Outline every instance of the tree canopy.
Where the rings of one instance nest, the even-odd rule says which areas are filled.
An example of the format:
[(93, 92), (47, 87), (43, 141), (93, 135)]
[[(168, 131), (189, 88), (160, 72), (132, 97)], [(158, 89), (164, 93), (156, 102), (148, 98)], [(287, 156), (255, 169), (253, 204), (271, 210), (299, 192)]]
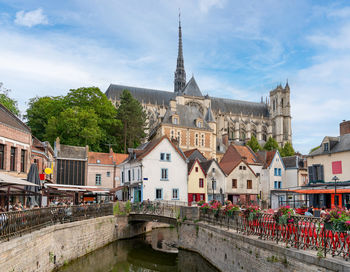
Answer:
[(267, 142), (266, 142), (264, 146), (264, 150), (270, 151), (273, 150), (279, 150), (279, 146), (277, 142), (274, 138), (270, 137), (269, 138)]
[(120, 98), (120, 104), (117, 109), (117, 117), (121, 122), (122, 128), (117, 135), (118, 141), (123, 147), (122, 151), (125, 153), (127, 152), (127, 148), (132, 147), (137, 147), (145, 136), (146, 113), (144, 111), (141, 104), (134, 98), (128, 90), (124, 90)]
[(293, 156), (295, 153), (294, 149), (291, 143), (290, 142), (286, 142), (282, 149), (281, 148), (281, 152), (280, 152), (282, 157), (291, 156)]
[(250, 140), (248, 141), (246, 145), (251, 147), (251, 149), (255, 152), (260, 151), (258, 150), (262, 150), (262, 148), (258, 142), (255, 136), (252, 136)]
[(18, 108), (18, 102), (14, 99), (10, 98), (9, 93), (12, 91), (3, 87), (3, 83), (0, 82), (0, 103), (3, 105), (10, 111), (17, 116), (20, 117), (20, 112)]

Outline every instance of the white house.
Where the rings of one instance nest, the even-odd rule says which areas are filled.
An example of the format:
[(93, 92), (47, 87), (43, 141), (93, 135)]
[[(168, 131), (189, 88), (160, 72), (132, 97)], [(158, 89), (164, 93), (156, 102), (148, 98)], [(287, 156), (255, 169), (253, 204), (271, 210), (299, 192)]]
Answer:
[(265, 205), (269, 206), (273, 209), (277, 209), (280, 205), (284, 205), (286, 200), (286, 195), (282, 190), (287, 188), (286, 180), (285, 176), (286, 176), (285, 170), (286, 170), (283, 160), (278, 150), (274, 150), (270, 151), (258, 151), (257, 155), (259, 159), (264, 165), (261, 171), (260, 178), (262, 192), (261, 199)]
[(187, 202), (187, 165), (186, 158), (180, 149), (175, 146), (165, 135), (146, 143), (134, 149), (129, 149), (129, 158), (119, 165), (121, 176), (121, 185), (125, 187), (125, 194), (124, 199), (128, 199), (134, 202), (141, 202), (145, 200), (155, 201), (157, 200), (176, 201)]
[(204, 162), (201, 162), (200, 164), (202, 168), (205, 172), (206, 174), (208, 201), (210, 201), (214, 199), (222, 201), (222, 200), (226, 200), (227, 198), (225, 187), (225, 174), (215, 159), (214, 159), (209, 160)]

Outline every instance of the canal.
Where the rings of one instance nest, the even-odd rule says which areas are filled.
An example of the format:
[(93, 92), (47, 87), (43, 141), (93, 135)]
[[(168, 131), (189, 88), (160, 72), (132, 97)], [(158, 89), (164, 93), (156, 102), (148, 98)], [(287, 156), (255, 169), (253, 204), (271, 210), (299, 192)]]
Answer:
[(122, 272), (135, 271), (140, 272), (159, 271), (170, 272), (174, 271), (181, 272), (203, 271), (210, 272), (215, 272), (219, 271), (197, 253), (176, 248), (178, 234), (176, 228), (160, 228), (141, 236), (126, 240), (120, 240), (112, 243), (104, 247), (71, 262), (58, 270), (60, 272), (75, 272), (79, 271), (90, 272)]

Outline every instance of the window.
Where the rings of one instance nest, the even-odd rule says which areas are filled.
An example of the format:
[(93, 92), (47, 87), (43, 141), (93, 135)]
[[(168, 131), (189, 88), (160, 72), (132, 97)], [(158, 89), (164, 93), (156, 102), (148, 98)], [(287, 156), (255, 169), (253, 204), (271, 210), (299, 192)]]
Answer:
[(162, 193), (162, 189), (156, 189), (156, 198), (157, 200), (161, 200), (163, 198)]
[(195, 134), (195, 146), (198, 146), (199, 141), (198, 136), (198, 134)]
[(166, 155), (166, 161), (170, 161), (171, 159), (171, 155), (172, 154), (168, 153)]
[(200, 121), (198, 121), (198, 128), (202, 128), (202, 122)]
[(278, 169), (276, 168), (274, 168), (274, 176), (278, 176)]
[(198, 172), (198, 167), (195, 167), (195, 172)]
[(138, 167), (137, 171), (138, 175), (137, 173), (137, 180), (140, 180), (140, 169)]
[(216, 188), (216, 182), (214, 179), (212, 182), (212, 189), (215, 190)]
[(243, 170), (246, 170), (246, 166), (243, 166)]
[(179, 199), (179, 189), (173, 189), (172, 192), (172, 199), (176, 199), (175, 200)]
[(10, 171), (15, 171), (16, 169), (16, 149), (15, 147), (11, 147), (10, 154)]
[(244, 168), (241, 166), (239, 166), (239, 169), (242, 170)]
[(205, 147), (204, 146), (204, 134), (201, 134), (201, 146)]
[(232, 188), (237, 188), (237, 179), (232, 179)]
[(204, 188), (204, 181), (201, 177), (199, 180), (199, 186), (200, 188)]
[(5, 146), (2, 144), (0, 144), (0, 169), (4, 169), (4, 159), (5, 155), (4, 157)]
[(122, 183), (124, 183), (124, 171), (122, 171), (121, 174)]
[(278, 181), (274, 181), (274, 189), (278, 189)]
[(196, 194), (193, 194), (192, 197), (193, 198), (192, 202), (196, 202)]
[(166, 168), (162, 168), (161, 171), (161, 180), (168, 180), (168, 169)]
[(324, 151), (328, 151), (329, 149), (329, 144), (328, 143), (324, 143)]
[(180, 145), (181, 137), (181, 133), (179, 130), (177, 133), (177, 140), (179, 145)]
[(132, 171), (128, 170), (128, 180), (130, 183), (131, 179), (131, 172)]
[(132, 168), (132, 180), (135, 180), (134, 168), (133, 170)]
[(202, 194), (200, 194), (200, 201), (203, 201), (204, 199), (204, 195)]
[(22, 148), (21, 153), (21, 172), (25, 172), (26, 164), (26, 150), (23, 150)]
[(252, 189), (252, 180), (247, 180), (247, 189)]
[(176, 124), (177, 126), (178, 122), (178, 118), (177, 117), (173, 117), (173, 124)]
[(101, 185), (101, 174), (96, 174), (95, 179), (95, 184), (96, 186)]
[(278, 176), (281, 176), (281, 168), (279, 168), (278, 171)]
[(171, 154), (169, 153), (160, 153), (160, 160), (163, 161), (170, 161), (171, 159)]
[(174, 130), (171, 130), (171, 137), (169, 138), (174, 139)]
[(163, 161), (165, 160), (165, 153), (160, 153), (160, 160)]
[(282, 182), (280, 180), (278, 183), (278, 188), (281, 189), (282, 187)]
[(308, 167), (309, 178), (309, 182), (311, 183), (315, 183), (321, 181), (321, 182), (324, 181), (324, 169), (323, 165), (319, 164), (316, 164)]
[(215, 168), (212, 168), (212, 173), (215, 173)]

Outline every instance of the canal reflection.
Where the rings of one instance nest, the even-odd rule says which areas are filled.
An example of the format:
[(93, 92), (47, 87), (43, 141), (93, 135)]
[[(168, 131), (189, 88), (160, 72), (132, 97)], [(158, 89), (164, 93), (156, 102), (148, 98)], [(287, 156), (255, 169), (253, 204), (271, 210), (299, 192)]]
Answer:
[(176, 229), (170, 229), (156, 229), (146, 235), (131, 239), (118, 241), (110, 244), (72, 262), (59, 270), (61, 272), (75, 272), (79, 271), (90, 272), (107, 272), (105, 271), (119, 272), (136, 271), (134, 272), (156, 271), (173, 272), (171, 271), (184, 272), (199, 271), (218, 272), (215, 268), (198, 254), (189, 251), (179, 250), (174, 247), (177, 241), (177, 233)]

